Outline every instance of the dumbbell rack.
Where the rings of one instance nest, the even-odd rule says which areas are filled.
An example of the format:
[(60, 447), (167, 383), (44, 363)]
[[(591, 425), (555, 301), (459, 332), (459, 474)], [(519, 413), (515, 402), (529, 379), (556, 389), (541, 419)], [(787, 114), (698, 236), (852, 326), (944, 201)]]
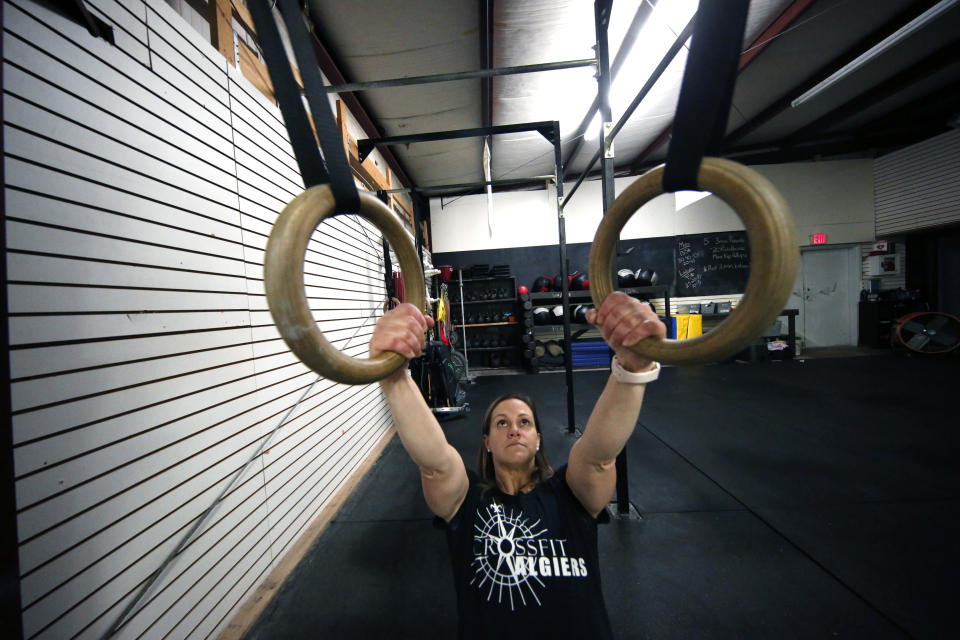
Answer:
[[(500, 369), (518, 364), (520, 339), (518, 329), (524, 325), (522, 317), (517, 314), (518, 299), (516, 295), (516, 279), (511, 276), (463, 279), (460, 298), (450, 304), (456, 311), (453, 327), (461, 337), (460, 343), (454, 347), (467, 358), (470, 369), (476, 372)], [(483, 346), (484, 341), (494, 341), (498, 343)], [(514, 321), (504, 320), (504, 316), (513, 317)], [(477, 296), (478, 299), (463, 299)], [(479, 294), (488, 296), (479, 298)]]
[[(532, 328), (530, 332), (532, 339), (524, 347), (524, 356), (528, 369), (533, 372), (537, 372), (549, 366), (563, 368), (563, 363), (547, 362), (536, 354), (537, 337), (548, 337), (559, 342), (564, 350), (570, 347), (563, 343), (563, 324), (533, 325), (533, 308), (540, 306), (553, 306), (562, 304), (562, 292), (537, 292), (529, 294), (531, 308), (528, 312)], [(664, 298), (664, 308), (658, 311), (669, 319), (670, 316), (670, 295), (668, 286), (631, 287), (619, 290), (638, 299)], [(571, 321), (571, 342), (586, 338), (599, 338), (601, 333), (588, 323), (579, 323)], [(570, 311), (580, 304), (592, 304), (591, 294), (589, 290), (582, 291), (568, 291), (569, 305), (565, 310), (563, 315), (569, 317)]]

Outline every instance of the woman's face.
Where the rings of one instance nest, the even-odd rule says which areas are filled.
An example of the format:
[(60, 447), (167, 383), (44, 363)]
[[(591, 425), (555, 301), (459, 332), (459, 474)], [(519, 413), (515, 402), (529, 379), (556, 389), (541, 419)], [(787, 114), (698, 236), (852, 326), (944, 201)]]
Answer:
[(483, 436), (484, 446), (491, 451), (495, 463), (503, 466), (526, 467), (531, 464), (540, 445), (540, 435), (537, 431), (532, 412), (529, 406), (521, 400), (512, 398), (501, 402), (493, 409), (490, 425), (489, 434)]

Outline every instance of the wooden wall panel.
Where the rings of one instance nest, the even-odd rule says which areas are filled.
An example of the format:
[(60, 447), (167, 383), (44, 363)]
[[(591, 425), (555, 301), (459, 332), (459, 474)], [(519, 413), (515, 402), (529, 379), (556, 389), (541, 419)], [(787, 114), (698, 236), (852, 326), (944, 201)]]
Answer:
[[(31, 0), (5, 3), (3, 76), (7, 261), (13, 437), (24, 628), (28, 639), (100, 638), (117, 624), (117, 638), (209, 638), (217, 632), (393, 425), (377, 385), (349, 387), (319, 379), (286, 349), (267, 310), (262, 278), (263, 251), (275, 216), (303, 187), (279, 111), (162, 1), (89, 0), (88, 6), (115, 29), (117, 47), (91, 37), (85, 28)], [(368, 223), (352, 217), (329, 221), (310, 241), (304, 280), (312, 311), (331, 340), (351, 355), (366, 356), (367, 341), (385, 300), (380, 234)]]

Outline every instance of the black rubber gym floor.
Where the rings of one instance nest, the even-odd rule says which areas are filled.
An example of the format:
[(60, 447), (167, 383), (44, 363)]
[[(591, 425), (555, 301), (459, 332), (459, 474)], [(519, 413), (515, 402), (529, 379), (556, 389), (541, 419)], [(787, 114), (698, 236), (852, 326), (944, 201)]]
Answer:
[[(650, 386), (638, 426), (628, 445), (630, 498), (643, 518), (612, 521), (600, 529), (600, 548), (605, 597), (617, 637), (627, 639), (960, 638), (960, 423), (954, 406), (960, 389), (960, 358), (930, 359), (878, 356), (664, 369), (660, 380)], [(453, 638), (456, 608), (443, 533), (435, 529), (420, 493), (417, 470), (395, 438), (247, 635), (248, 640), (315, 638)], [(563, 463), (573, 439), (566, 434), (566, 387), (563, 373), (481, 378), (469, 391), (473, 414), (443, 424), (449, 438), (473, 467), (479, 439), (479, 421), (489, 400), (507, 390), (523, 390), (537, 401), (548, 455), (555, 466)], [(582, 426), (607, 376), (605, 372), (575, 373), (577, 423)]]

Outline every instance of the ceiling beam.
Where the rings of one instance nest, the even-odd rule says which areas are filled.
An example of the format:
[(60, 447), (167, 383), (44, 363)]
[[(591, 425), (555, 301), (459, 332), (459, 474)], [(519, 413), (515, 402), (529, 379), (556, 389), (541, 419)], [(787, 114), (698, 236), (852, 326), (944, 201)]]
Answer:
[(901, 12), (847, 49), (839, 56), (817, 70), (800, 83), (748, 121), (726, 136), (724, 143), (728, 148), (790, 107), (792, 101), (802, 95), (856, 58), (864, 51), (874, 46), (925, 11), (934, 3), (929, 0), (912, 3), (907, 9)]
[(938, 88), (897, 109), (849, 131), (823, 134), (818, 138), (809, 138), (791, 145), (769, 144), (748, 145), (732, 150), (725, 155), (743, 163), (758, 164), (794, 162), (841, 156), (875, 157), (938, 135), (951, 128), (950, 120), (960, 113), (960, 86), (953, 85), (947, 88)]
[(542, 190), (545, 183), (554, 181), (554, 177), (550, 175), (528, 178), (506, 179), (439, 185), (421, 186), (413, 188), (388, 189), (382, 192), (387, 193), (416, 192), (426, 193), (445, 191), (444, 195), (465, 195), (472, 192), (482, 191), (486, 186), (496, 187), (535, 187)]
[[(738, 73), (747, 67), (767, 46), (770, 42), (781, 34), (812, 4), (814, 0), (795, 0), (786, 7), (750, 45), (741, 55), (738, 65)], [(638, 154), (631, 164), (629, 174), (636, 174), (644, 167), (646, 159), (669, 141), (672, 133), (672, 122), (642, 151)]]
[(794, 0), (754, 41), (742, 54), (739, 62), (738, 71), (742, 71), (747, 66), (777, 37), (783, 33), (815, 0)]
[(743, 150), (739, 153), (727, 154), (730, 158), (744, 164), (756, 165), (763, 164), (780, 164), (848, 157), (876, 157), (935, 136), (945, 132), (948, 128), (941, 123), (929, 122), (906, 128), (901, 127), (885, 130), (871, 131), (854, 135), (832, 136), (810, 141), (798, 146), (782, 148), (773, 148), (768, 145), (758, 147), (756, 151)]
[(960, 47), (954, 41), (943, 47), (870, 89), (797, 130), (782, 140), (780, 144), (784, 146), (794, 146), (818, 131), (823, 131), (840, 122), (861, 112), (865, 109), (875, 105), (908, 88), (926, 80), (948, 66), (960, 62)]
[(859, 132), (867, 128), (887, 130), (900, 129), (921, 124), (937, 124), (944, 130), (958, 127), (950, 121), (955, 121), (960, 115), (960, 84), (955, 83), (946, 88), (939, 88), (893, 111), (883, 115), (858, 128)]
[[(493, 69), (494, 23), (494, 0), (481, 0), (479, 4), (480, 22), (479, 37), (480, 53), (480, 68), (484, 70)], [(492, 127), (492, 77), (481, 78), (481, 91), (482, 127)]]
[(409, 76), (391, 79), (331, 85), (324, 86), (324, 90), (328, 93), (339, 93), (365, 90), (417, 85), (473, 79), (483, 79), (486, 84), (493, 76), (514, 75), (592, 66), (596, 66), (597, 62), (596, 58), (569, 60), (499, 68), (487, 68), (475, 70), (415, 76)]
[(374, 148), (391, 145), (479, 137), (533, 131), (537, 131), (552, 144), (556, 144), (555, 135), (556, 121), (538, 121), (488, 127), (451, 130), (366, 139), (357, 140), (359, 158), (362, 162)]

